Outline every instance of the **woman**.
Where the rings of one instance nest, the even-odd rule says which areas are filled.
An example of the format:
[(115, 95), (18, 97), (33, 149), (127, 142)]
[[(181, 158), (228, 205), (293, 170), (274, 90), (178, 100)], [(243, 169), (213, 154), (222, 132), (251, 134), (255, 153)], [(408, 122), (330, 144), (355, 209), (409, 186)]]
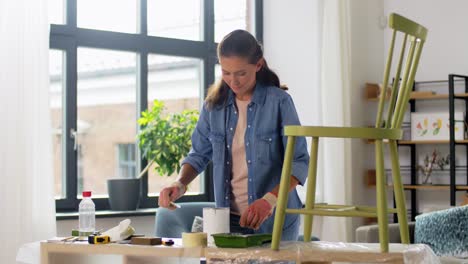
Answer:
[[(209, 162), (213, 161), (214, 188), (216, 207), (231, 207), (231, 232), (248, 234), (255, 233), (272, 233), (274, 217), (272, 215), (276, 204), (283, 161), (287, 138), (283, 136), (283, 128), (287, 125), (300, 125), (292, 99), (280, 85), (278, 76), (269, 69), (263, 55), (262, 48), (251, 34), (243, 30), (235, 30), (229, 34), (218, 44), (218, 56), (222, 71), (222, 80), (209, 89), (200, 117), (192, 137), (192, 149), (184, 161), (177, 181), (160, 191), (159, 206), (171, 209), (175, 209), (171, 202), (176, 200), (184, 194), (189, 183), (204, 170)], [(307, 173), (308, 156), (305, 138), (297, 138), (295, 151), (288, 203), (288, 208), (301, 208), (302, 204), (295, 189), (296, 185), (305, 183)], [(285, 220), (282, 237), (283, 240), (297, 240), (300, 216), (288, 214)]]

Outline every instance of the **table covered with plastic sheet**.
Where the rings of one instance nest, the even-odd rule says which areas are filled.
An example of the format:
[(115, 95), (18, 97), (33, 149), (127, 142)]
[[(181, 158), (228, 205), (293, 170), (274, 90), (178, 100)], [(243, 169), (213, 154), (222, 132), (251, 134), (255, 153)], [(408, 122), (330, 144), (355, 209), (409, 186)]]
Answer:
[[(390, 253), (380, 253), (380, 244), (328, 242), (321, 241), (315, 242), (281, 242), (279, 251), (270, 250), (270, 244), (265, 244), (261, 247), (235, 248), (200, 247), (188, 248), (183, 247), (180, 239), (174, 239), (175, 245), (171, 247), (111, 244), (105, 245), (90, 245), (86, 243), (56, 243), (36, 242), (23, 245), (18, 252), (17, 261), (21, 263), (35, 264), (40, 262), (41, 254), (43, 258), (42, 263), (64, 263), (57, 258), (66, 256), (68, 261), (70, 256), (79, 257), (78, 255), (85, 255), (91, 259), (90, 255), (101, 254), (107, 255), (112, 254), (122, 256), (122, 262), (114, 259), (106, 263), (171, 263), (168, 259), (178, 259), (173, 263), (200, 263), (200, 258), (206, 258), (207, 263), (253, 264), (273, 263), (277, 264), (302, 263), (332, 263), (336, 262), (365, 263), (414, 263), (437, 264), (441, 263), (429, 246), (422, 244), (405, 245), (401, 244), (390, 244)], [(53, 257), (57, 253), (66, 255)], [(443, 263), (466, 263), (468, 262), (450, 262)]]
[(380, 245), (373, 243), (353, 243), (331, 242), (317, 241), (319, 242), (294, 242), (281, 242), (279, 251), (270, 250), (270, 244), (266, 244), (262, 247), (242, 248), (205, 248), (205, 256), (208, 263), (228, 263), (233, 264), (256, 263), (329, 263), (338, 262), (361, 263), (412, 263), (439, 264), (440, 260), (434, 253), (429, 246), (422, 244), (414, 244), (410, 245), (400, 244), (390, 244), (388, 253), (380, 253)]

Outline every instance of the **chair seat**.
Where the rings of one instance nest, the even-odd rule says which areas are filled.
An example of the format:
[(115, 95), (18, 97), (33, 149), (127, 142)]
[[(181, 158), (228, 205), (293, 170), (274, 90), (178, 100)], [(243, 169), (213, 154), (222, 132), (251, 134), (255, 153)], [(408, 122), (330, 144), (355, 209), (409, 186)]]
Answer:
[(401, 139), (402, 135), (402, 130), (400, 129), (372, 128), (374, 127), (343, 127), (321, 126), (286, 126), (284, 130), (285, 135), (290, 136), (300, 136), (319, 137), (342, 138), (352, 138), (369, 139), (373, 139), (377, 140), (380, 139), (397, 140)]
[[(305, 214), (312, 215), (346, 217), (377, 217), (377, 208), (368, 206), (340, 205), (324, 205), (318, 204), (312, 209), (286, 209), (286, 213), (297, 214)], [(397, 210), (394, 208), (389, 208), (387, 213), (397, 213)]]

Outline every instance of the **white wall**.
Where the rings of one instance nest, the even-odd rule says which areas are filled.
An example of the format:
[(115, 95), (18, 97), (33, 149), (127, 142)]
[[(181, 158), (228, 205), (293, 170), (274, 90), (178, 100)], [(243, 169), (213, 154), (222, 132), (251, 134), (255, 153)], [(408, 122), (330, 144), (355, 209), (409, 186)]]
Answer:
[(446, 80), (448, 73), (468, 74), (468, 17), (466, 13), (468, 9), (468, 1), (462, 0), (448, 0), (444, 1), (436, 0), (385, 0), (384, 10), (386, 15), (393, 12), (406, 16), (428, 28), (428, 36), (426, 44), (424, 48), (416, 78), (417, 81), (428, 80)]
[[(353, 126), (365, 126), (372, 125), (367, 118), (370, 110), (368, 103), (364, 98), (364, 86), (366, 82), (379, 82), (383, 77), (384, 60), (385, 56), (384, 43), (384, 35), (385, 29), (381, 23), (383, 16), (383, 0), (352, 0), (350, 6), (351, 54), (351, 90), (351, 124)], [(368, 188), (364, 182), (364, 175), (368, 168), (376, 167), (371, 161), (374, 156), (373, 146), (364, 144), (362, 140), (352, 140), (352, 153), (358, 153), (352, 156), (352, 162), (353, 166), (351, 176), (353, 178), (352, 193), (352, 199), (355, 204), (370, 205), (375, 205), (375, 189)], [(363, 224), (363, 218), (352, 218), (353, 230)]]
[(316, 7), (318, 1), (300, 0), (295, 1), (264, 1), (264, 39), (265, 57), (270, 67), (278, 73), (282, 84), (286, 84), (289, 88), (289, 92), (293, 98), (302, 123), (310, 125), (314, 123), (313, 115), (317, 110), (314, 105), (310, 104), (310, 100), (314, 95), (314, 84), (320, 76), (315, 73), (320, 64), (320, 55), (317, 51), (319, 46), (319, 40), (314, 37), (316, 32), (321, 29), (318, 25), (318, 10)]
[[(319, 88), (314, 86), (314, 81), (319, 78), (317, 70), (320, 64), (320, 53), (316, 51), (320, 45), (319, 40), (315, 38), (315, 34), (322, 29), (318, 24), (318, 1), (299, 0), (291, 2), (281, 1), (264, 1), (264, 28), (265, 56), (271, 68), (279, 74), (282, 83), (287, 84), (290, 88), (289, 92), (294, 99), (302, 124), (314, 124), (315, 105), (310, 105), (310, 100), (314, 95), (314, 90)], [(381, 79), (383, 70), (384, 48), (383, 29), (378, 26), (383, 15), (383, 0), (353, 0), (351, 6), (351, 31), (352, 67), (351, 71), (352, 77), (352, 123), (358, 125), (364, 124), (363, 117), (365, 110), (363, 106), (363, 86), (366, 81), (377, 82)]]
[[(468, 9), (468, 1), (460, 0), (450, 0), (446, 1), (430, 0), (386, 0), (384, 3), (384, 11), (387, 16), (393, 12), (407, 17), (425, 26), (428, 30), (428, 37), (421, 57), (420, 64), (416, 77), (416, 81), (439, 80), (447, 80), (448, 73), (455, 73), (464, 75), (468, 75), (468, 36), (467, 32), (468, 20), (466, 13)], [(449, 206), (449, 191), (420, 191), (418, 195), (419, 211), (423, 212), (441, 208), (445, 208)], [(417, 111), (448, 111), (448, 105), (444, 102), (433, 102), (429, 103), (419, 102)], [(434, 147), (444, 153), (448, 153), (448, 146), (418, 146), (418, 155), (423, 155), (432, 151)], [(463, 155), (464, 149), (457, 148), (457, 165), (465, 164), (464, 159), (459, 157)], [(433, 85), (430, 89), (442, 93), (448, 93), (447, 86), (442, 85), (437, 87)], [(462, 201), (463, 192), (457, 192), (457, 205)], [(386, 33), (385, 38), (386, 47), (388, 46), (390, 35)], [(456, 104), (456, 109), (463, 109), (463, 104)]]

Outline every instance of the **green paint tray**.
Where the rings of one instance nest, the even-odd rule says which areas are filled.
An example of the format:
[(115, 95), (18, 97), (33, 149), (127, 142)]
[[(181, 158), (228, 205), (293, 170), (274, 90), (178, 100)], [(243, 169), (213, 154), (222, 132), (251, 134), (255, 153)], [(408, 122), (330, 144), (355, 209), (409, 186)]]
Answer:
[(243, 248), (262, 245), (264, 243), (271, 242), (272, 238), (272, 234), (251, 234), (229, 233), (220, 233), (218, 234), (214, 234), (212, 235), (214, 239), (215, 243), (217, 247), (226, 248)]

